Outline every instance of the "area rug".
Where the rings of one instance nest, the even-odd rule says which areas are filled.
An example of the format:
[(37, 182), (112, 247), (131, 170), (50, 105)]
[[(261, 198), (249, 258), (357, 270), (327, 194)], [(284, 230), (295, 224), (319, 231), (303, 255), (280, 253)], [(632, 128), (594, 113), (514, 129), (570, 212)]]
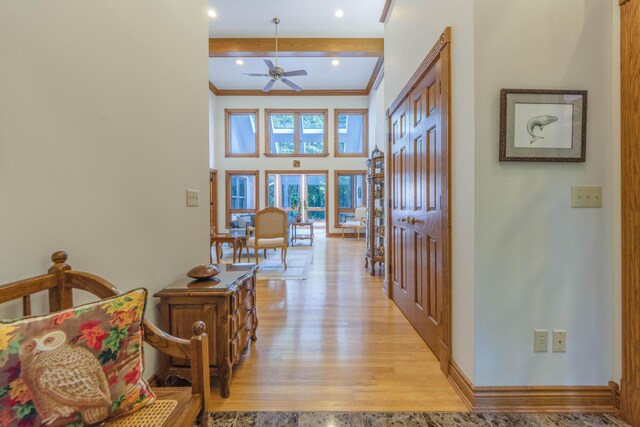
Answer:
[[(310, 246), (290, 246), (287, 251), (287, 269), (285, 270), (281, 258), (281, 250), (267, 249), (267, 259), (264, 259), (263, 250), (259, 250), (259, 268), (257, 275), (257, 280), (304, 280), (308, 279), (311, 264), (313, 260), (314, 248)], [(223, 256), (220, 261), (221, 263), (228, 264), (233, 262), (232, 247), (224, 245), (223, 250)], [(246, 252), (244, 248), (241, 259), (236, 262), (247, 262), (255, 263), (255, 257), (253, 253), (253, 249), (249, 249), (250, 256), (250, 260), (247, 261)]]

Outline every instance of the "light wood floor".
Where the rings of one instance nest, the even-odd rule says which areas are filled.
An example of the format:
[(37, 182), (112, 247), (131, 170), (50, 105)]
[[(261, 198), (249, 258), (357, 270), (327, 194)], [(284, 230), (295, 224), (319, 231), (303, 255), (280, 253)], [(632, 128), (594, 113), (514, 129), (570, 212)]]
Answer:
[(212, 389), (213, 401), (209, 410), (216, 411), (462, 411), (467, 410), (439, 368), (439, 362), (396, 306), (382, 293), (382, 276), (369, 276), (363, 265), (364, 242), (351, 239), (321, 238), (314, 242), (315, 250), (310, 279), (302, 281), (258, 281), (257, 300), (259, 322), (258, 339), (233, 372), (230, 397), (226, 399), (220, 397), (217, 385)]

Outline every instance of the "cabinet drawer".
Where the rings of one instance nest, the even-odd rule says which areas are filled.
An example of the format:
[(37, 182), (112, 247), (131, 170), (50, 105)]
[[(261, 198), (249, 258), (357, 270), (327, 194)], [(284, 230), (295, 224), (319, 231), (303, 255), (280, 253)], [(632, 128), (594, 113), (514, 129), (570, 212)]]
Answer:
[(232, 364), (236, 364), (238, 360), (248, 349), (250, 344), (251, 330), (253, 323), (253, 313), (251, 313), (248, 318), (246, 322), (241, 326), (234, 337), (231, 342), (231, 346)]
[(241, 326), (245, 324), (250, 313), (252, 312), (253, 308), (252, 304), (250, 304), (250, 300), (247, 300), (243, 306), (239, 307), (237, 311), (232, 315), (231, 322), (231, 337), (235, 336)]

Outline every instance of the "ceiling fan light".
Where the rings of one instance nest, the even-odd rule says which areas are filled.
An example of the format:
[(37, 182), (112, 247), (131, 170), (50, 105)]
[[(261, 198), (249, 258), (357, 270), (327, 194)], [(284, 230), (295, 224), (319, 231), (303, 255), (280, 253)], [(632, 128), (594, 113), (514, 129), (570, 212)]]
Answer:
[(340, 9), (339, 9), (335, 11), (334, 15), (338, 18), (340, 18), (344, 16), (344, 12)]

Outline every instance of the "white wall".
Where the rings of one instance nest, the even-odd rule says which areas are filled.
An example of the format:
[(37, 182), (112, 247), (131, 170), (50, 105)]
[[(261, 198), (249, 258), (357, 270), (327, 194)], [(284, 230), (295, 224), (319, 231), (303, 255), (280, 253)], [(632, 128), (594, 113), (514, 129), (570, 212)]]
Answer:
[[(598, 0), (484, 0), (475, 6), (475, 53), (476, 207), (475, 211), (476, 233), (476, 357), (475, 385), (605, 385), (612, 377), (612, 188), (613, 166), (612, 151), (613, 119), (612, 12), (611, 3)], [(587, 163), (569, 164), (498, 162), (499, 118), (499, 92), (501, 88), (584, 89), (589, 90)], [(532, 336), (536, 329), (567, 329), (567, 353), (532, 353)], [(571, 185), (602, 185), (603, 209), (571, 209), (570, 204)]]
[[(60, 2), (7, 0), (0, 3), (0, 248), (0, 283), (46, 273), (51, 252), (64, 248), (70, 255), (69, 262), (75, 269), (99, 274), (124, 290), (145, 286), (151, 292), (147, 312), (151, 319), (159, 318), (152, 294), (182, 276), (192, 266), (207, 261), (208, 234), (207, 57), (207, 6), (205, 1), (179, 2), (150, 0), (97, 2), (71, 1)], [(188, 187), (201, 190), (200, 208), (185, 208), (185, 191)], [(156, 370), (156, 355), (148, 351), (146, 377)], [(0, 307), (0, 318), (10, 318), (18, 314), (14, 307)], [(39, 310), (44, 304), (44, 296), (34, 303)]]
[(452, 159), (451, 179), (452, 195), (452, 260), (453, 358), (470, 380), (474, 379), (474, 199), (474, 154), (475, 150), (473, 97), (474, 91), (474, 73), (473, 10), (474, 0), (396, 0), (385, 25), (385, 106), (389, 107), (447, 26), (452, 26), (452, 125), (451, 134), (452, 142), (450, 154)]
[[(334, 180), (334, 170), (366, 170), (365, 158), (337, 158), (333, 157), (334, 149), (334, 108), (368, 108), (368, 96), (347, 96), (325, 97), (259, 96), (254, 97), (240, 96), (219, 96), (216, 100), (214, 131), (215, 135), (215, 167), (218, 172), (218, 188), (219, 200), (218, 209), (219, 227), (224, 229), (225, 221), (225, 170), (259, 170), (259, 209), (265, 208), (265, 195), (266, 187), (264, 170), (329, 170), (328, 183), (329, 191), (327, 213), (330, 227), (328, 232), (337, 233), (341, 230), (334, 228), (334, 214), (333, 210), (335, 185)], [(321, 109), (328, 109), (328, 145), (329, 157), (307, 157), (265, 157), (264, 109), (298, 109), (316, 108)], [(225, 158), (225, 109), (243, 109), (259, 109), (259, 121), (258, 125), (260, 158)], [(301, 167), (294, 169), (291, 162), (295, 159), (301, 160)]]

